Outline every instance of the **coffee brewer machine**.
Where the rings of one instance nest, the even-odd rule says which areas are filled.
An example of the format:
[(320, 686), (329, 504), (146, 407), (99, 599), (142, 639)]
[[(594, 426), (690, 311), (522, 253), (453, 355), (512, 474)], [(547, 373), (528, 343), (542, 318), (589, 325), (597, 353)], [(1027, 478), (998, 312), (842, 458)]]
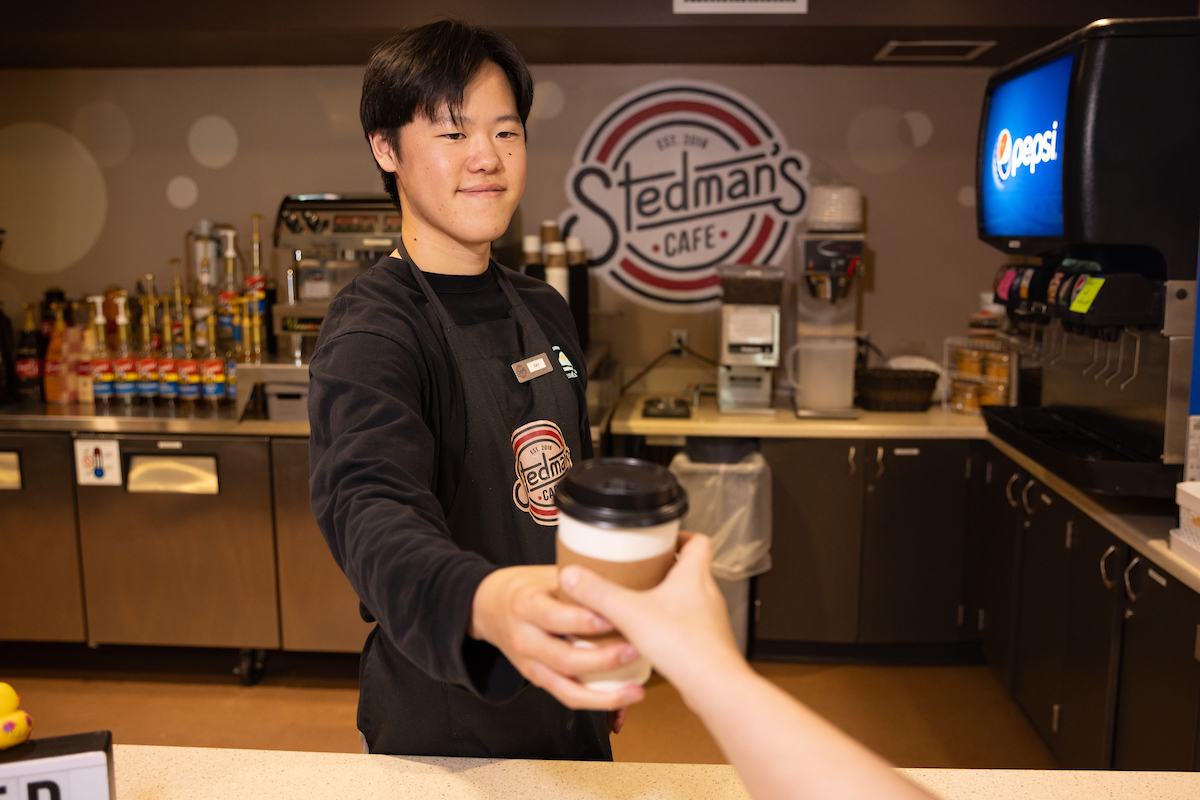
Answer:
[(300, 363), (315, 341), (331, 300), (344, 285), (393, 250), (400, 241), (400, 214), (387, 194), (342, 195), (338, 194), (287, 195), (281, 202), (274, 227), (274, 246), (287, 258), (280, 301), (272, 308), (274, 331), (280, 342), (280, 357)]
[(789, 375), (795, 391), (796, 415), (803, 418), (855, 418), (858, 413), (853, 404), (857, 343), (858, 297), (856, 279), (862, 272), (864, 244), (860, 193), (856, 188), (847, 186), (817, 186), (812, 189), (808, 231), (798, 240), (798, 251), (804, 255), (797, 291), (797, 343), (788, 354)]
[(1030, 339), (1026, 350), (1041, 356), (1041, 405), (984, 408), (989, 429), (1075, 485), (1100, 494), (1172, 497), (1183, 473), (1196, 299), (1197, 242), (1200, 234), (1200, 107), (1193, 101), (1200, 91), (1200, 19), (1185, 18), (1099, 21), (998, 71), (989, 80), (979, 141), (977, 210), (980, 239), (1004, 251), (1036, 257), (1000, 271), (994, 290), (1017, 329)]
[(759, 413), (772, 414), (772, 374), (779, 363), (781, 303), (784, 272), (779, 268), (764, 266), (726, 265), (717, 269), (722, 282), (721, 335), (718, 374), (718, 408), (723, 413)]

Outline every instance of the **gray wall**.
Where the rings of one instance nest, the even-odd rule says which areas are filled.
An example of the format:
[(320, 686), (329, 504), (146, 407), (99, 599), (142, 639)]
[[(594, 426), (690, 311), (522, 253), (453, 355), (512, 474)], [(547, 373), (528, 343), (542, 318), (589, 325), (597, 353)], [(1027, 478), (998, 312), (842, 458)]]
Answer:
[[(272, 218), (281, 196), (293, 193), (379, 191), (378, 178), (356, 119), (361, 67), (0, 71), (0, 227), (9, 228), (8, 241), (0, 254), (0, 298), (15, 318), (21, 301), (35, 299), (52, 283), (77, 296), (115, 283), (130, 287), (134, 276), (148, 272), (168, 277), (167, 259), (182, 256), (183, 233), (201, 216), (232, 223), (248, 238), (251, 211)], [(888, 354), (921, 353), (940, 360), (942, 338), (960, 332), (1002, 256), (976, 241), (971, 194), (976, 129), (987, 69), (973, 68), (762, 66), (539, 66), (532, 68), (545, 98), (562, 89), (562, 110), (530, 119), (530, 176), (521, 212), (528, 232), (567, 206), (562, 184), (578, 139), (598, 111), (618, 96), (649, 81), (674, 77), (710, 80), (747, 94), (772, 117), (792, 145), (813, 159), (813, 183), (839, 179), (860, 186), (866, 199), (871, 275), (864, 285), (862, 325)], [(594, 338), (611, 340), (624, 365), (640, 365), (666, 347), (669, 328), (690, 327), (693, 346), (715, 355), (716, 314), (673, 316), (641, 309), (601, 287), (597, 303), (606, 313), (595, 320)], [(233, 153), (219, 123), (188, 147), (195, 121), (212, 114), (228, 121), (237, 135)], [(168, 200), (168, 185), (176, 178), (191, 179), (198, 193), (193, 205), (178, 209)]]

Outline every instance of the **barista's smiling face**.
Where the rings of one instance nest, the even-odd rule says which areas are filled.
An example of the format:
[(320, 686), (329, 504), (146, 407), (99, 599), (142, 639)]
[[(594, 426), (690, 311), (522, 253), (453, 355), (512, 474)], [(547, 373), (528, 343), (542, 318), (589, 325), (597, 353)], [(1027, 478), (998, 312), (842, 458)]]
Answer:
[(499, 65), (486, 61), (466, 87), (457, 123), (444, 106), (432, 120), (419, 114), (399, 131), (399, 153), (392, 152), (381, 132), (370, 136), (375, 157), (383, 169), (395, 173), (401, 202), (405, 242), (418, 241), (425, 247), (447, 252), (464, 249), (476, 254), (487, 251), (488, 244), (504, 232), (523, 194), (526, 177), (526, 152), (524, 131), (509, 81)]

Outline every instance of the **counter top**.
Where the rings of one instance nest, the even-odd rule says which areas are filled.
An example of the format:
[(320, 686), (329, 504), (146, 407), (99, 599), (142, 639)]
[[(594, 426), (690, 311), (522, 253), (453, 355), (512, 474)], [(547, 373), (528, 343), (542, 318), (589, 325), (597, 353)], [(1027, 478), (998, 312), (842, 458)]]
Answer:
[[(641, 800), (648, 798), (688, 800), (744, 800), (749, 797), (732, 767), (721, 765), (694, 765), (443, 758), (122, 745), (114, 746), (117, 795), (122, 800), (206, 800), (213, 798), (254, 797), (260, 800), (303, 798), (339, 800), (373, 797), (471, 798), (486, 799), (552, 797), (562, 800)], [(1101, 798), (1188, 800), (1200, 796), (1200, 773), (1008, 770), (903, 769), (901, 773), (944, 800), (1000, 798), (1035, 800), (1097, 800)]]
[(1144, 500), (1136, 498), (1108, 497), (1092, 494), (1078, 488), (1054, 474), (1013, 446), (989, 434), (988, 441), (1036, 479), (1055, 492), (1127, 544), (1136, 549), (1144, 557), (1195, 591), (1200, 594), (1200, 570), (1169, 549), (1168, 531), (1178, 525), (1177, 507), (1169, 500)]
[(715, 397), (702, 397), (699, 407), (692, 407), (692, 415), (689, 419), (648, 418), (642, 416), (643, 403), (648, 397), (660, 395), (627, 394), (619, 402), (612, 418), (610, 430), (612, 434), (660, 437), (710, 436), (731, 437), (820, 438), (858, 438), (984, 439), (988, 430), (982, 418), (950, 412), (936, 406), (924, 412), (878, 412), (862, 411), (858, 419), (798, 419), (791, 408), (777, 408), (766, 414), (731, 414), (718, 411)]
[(285, 422), (257, 419), (235, 420), (235, 410), (225, 405), (216, 411), (205, 408), (196, 409), (189, 414), (182, 411), (137, 406), (127, 409), (115, 407), (102, 411), (93, 406), (9, 405), (0, 407), (0, 431), (55, 431), (124, 434), (220, 435), (302, 437), (309, 437), (309, 422)]

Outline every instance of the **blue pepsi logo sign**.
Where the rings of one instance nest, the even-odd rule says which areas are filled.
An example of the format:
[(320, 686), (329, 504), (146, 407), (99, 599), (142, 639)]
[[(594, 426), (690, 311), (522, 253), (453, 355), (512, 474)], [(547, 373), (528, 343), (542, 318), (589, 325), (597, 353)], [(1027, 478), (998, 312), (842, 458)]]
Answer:
[(558, 220), (565, 235), (582, 235), (593, 253), (592, 267), (617, 291), (639, 304), (673, 312), (706, 310), (720, 304), (720, 282), (715, 268), (722, 264), (778, 264), (786, 252), (796, 225), (807, 214), (809, 159), (801, 152), (791, 149), (773, 121), (750, 99), (725, 87), (708, 82), (673, 80), (649, 84), (619, 98), (598, 115), (581, 139), (565, 187), (572, 206)]
[(1059, 123), (1055, 119), (1050, 130), (1014, 139), (1007, 127), (998, 134), (993, 152), (992, 163), (993, 175), (997, 181), (1002, 182), (1014, 177), (1022, 166), (1027, 166), (1031, 174), (1036, 173), (1037, 164), (1058, 160), (1057, 137)]

